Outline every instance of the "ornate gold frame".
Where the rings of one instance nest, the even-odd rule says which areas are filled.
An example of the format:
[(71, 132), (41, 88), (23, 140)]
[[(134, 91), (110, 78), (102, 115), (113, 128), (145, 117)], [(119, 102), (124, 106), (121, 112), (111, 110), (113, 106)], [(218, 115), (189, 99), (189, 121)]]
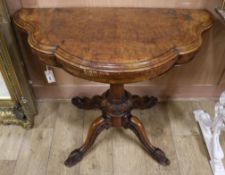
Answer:
[(37, 112), (34, 102), (32, 92), (24, 71), (25, 70), (24, 65), (22, 61), (21, 56), (18, 50), (16, 41), (14, 35), (13, 29), (11, 25), (11, 22), (5, 1), (0, 1), (0, 68), (8, 89), (11, 96), (11, 100), (4, 100), (0, 101), (0, 123), (7, 124), (17, 124), (22, 126), (26, 128), (31, 128), (33, 124), (33, 117)]

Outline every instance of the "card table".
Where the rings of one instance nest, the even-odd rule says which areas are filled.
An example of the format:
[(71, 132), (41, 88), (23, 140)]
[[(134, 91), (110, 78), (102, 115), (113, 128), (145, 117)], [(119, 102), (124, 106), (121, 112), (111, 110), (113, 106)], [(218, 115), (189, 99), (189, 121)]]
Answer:
[(149, 140), (142, 122), (130, 112), (134, 109), (145, 109), (153, 107), (157, 102), (157, 98), (153, 97), (133, 95), (124, 89), (124, 84), (138, 82), (155, 78), (165, 73), (175, 66), (189, 62), (194, 56), (202, 44), (202, 33), (211, 27), (213, 23), (212, 16), (208, 11), (199, 9), (168, 9), (146, 8), (102, 8), (98, 7), (90, 8), (78, 7), (80, 8), (47, 8), (21, 9), (13, 15), (13, 20), (15, 25), (19, 31), (27, 33), (27, 40), (34, 53), (37, 54), (41, 62), (47, 65), (61, 68), (73, 75), (77, 77), (92, 81), (110, 84), (110, 88), (100, 96), (97, 95), (92, 98), (82, 97), (76, 97), (72, 98), (72, 103), (79, 108), (84, 109), (101, 109), (102, 115), (95, 120), (90, 127), (87, 137), (83, 145), (79, 148), (72, 151), (65, 163), (66, 166), (71, 167), (80, 161), (93, 144), (99, 134), (105, 129), (112, 127), (122, 127), (130, 129), (134, 132), (139, 139), (147, 153), (155, 160), (162, 165), (169, 165), (170, 161), (162, 150), (154, 146)]

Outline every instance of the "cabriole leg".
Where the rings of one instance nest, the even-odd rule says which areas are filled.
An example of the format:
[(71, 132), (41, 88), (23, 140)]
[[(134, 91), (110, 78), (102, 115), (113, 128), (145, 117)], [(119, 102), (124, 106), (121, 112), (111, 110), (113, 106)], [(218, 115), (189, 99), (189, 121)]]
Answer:
[(132, 130), (134, 132), (141, 142), (143, 144), (144, 148), (152, 158), (162, 165), (164, 165), (165, 166), (170, 164), (170, 162), (168, 158), (167, 158), (165, 154), (161, 149), (154, 147), (151, 143), (148, 138), (144, 127), (142, 123), (137, 117), (133, 116), (130, 117), (124, 120), (124, 128), (128, 128)]
[(104, 129), (108, 129), (109, 125), (108, 121), (102, 117), (99, 117), (94, 121), (89, 129), (87, 137), (84, 143), (80, 148), (73, 150), (67, 159), (64, 163), (66, 166), (70, 167), (74, 165), (80, 161), (83, 157), (85, 153), (89, 150), (94, 143), (97, 137)]

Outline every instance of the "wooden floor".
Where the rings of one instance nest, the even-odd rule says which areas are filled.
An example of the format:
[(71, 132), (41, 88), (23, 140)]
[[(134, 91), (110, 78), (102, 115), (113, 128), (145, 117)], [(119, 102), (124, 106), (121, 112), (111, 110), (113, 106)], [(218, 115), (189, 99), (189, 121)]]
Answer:
[(100, 111), (86, 111), (77, 109), (68, 102), (38, 102), (39, 113), (35, 119), (35, 127), (31, 130), (25, 130), (17, 126), (0, 126), (0, 175), (129, 175), (212, 175), (207, 159), (207, 154), (197, 125), (192, 114), (193, 109), (203, 108), (212, 114), (214, 105), (213, 101), (188, 102), (180, 101), (178, 102), (165, 102), (161, 103), (150, 110), (136, 111), (133, 112), (142, 120), (146, 128), (147, 133), (152, 142), (157, 146), (163, 149), (171, 160), (171, 165), (167, 167), (160, 166), (149, 157), (142, 148), (138, 140), (132, 132), (128, 130), (118, 129), (113, 128), (105, 131), (98, 138), (92, 150), (84, 157), (83, 161), (72, 168), (66, 168), (63, 164), (63, 162), (74, 148), (79, 147), (85, 138), (88, 129), (93, 119), (100, 115)]

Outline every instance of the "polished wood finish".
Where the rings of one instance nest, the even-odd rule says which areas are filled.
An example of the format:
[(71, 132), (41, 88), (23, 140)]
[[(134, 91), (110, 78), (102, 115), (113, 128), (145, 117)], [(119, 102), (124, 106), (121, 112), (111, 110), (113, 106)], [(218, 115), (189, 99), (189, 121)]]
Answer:
[(141, 121), (135, 116), (131, 116), (130, 120), (126, 120), (125, 124), (124, 122), (124, 127), (127, 128), (131, 129), (136, 135), (139, 139), (143, 145), (145, 149), (153, 158), (154, 159), (162, 165), (168, 165), (170, 164), (170, 160), (168, 159), (167, 158), (164, 152), (160, 149), (153, 146), (149, 140), (145, 131), (145, 129)]
[(17, 12), (14, 16), (14, 21), (19, 28), (27, 32), (29, 45), (37, 52), (41, 61), (49, 65), (62, 67), (65, 70), (74, 75), (85, 79), (112, 84), (136, 82), (157, 77), (167, 71), (176, 64), (180, 64), (189, 61), (192, 57), (194, 52), (200, 47), (202, 42), (201, 33), (212, 25), (211, 15), (206, 11), (201, 10), (151, 9), (139, 8), (141, 9), (131, 8), (66, 8), (64, 9), (23, 9)]
[(74, 165), (81, 160), (83, 156), (94, 143), (94, 142), (101, 131), (107, 128), (109, 128), (109, 123), (103, 117), (99, 117), (93, 122), (90, 128), (86, 139), (84, 144), (78, 149), (77, 149), (72, 152), (71, 153), (68, 158), (65, 162), (65, 166), (66, 164), (69, 168), (70, 167)]
[(89, 130), (88, 135), (83, 145), (79, 148), (72, 151), (65, 163), (66, 166), (70, 167), (74, 165), (79, 162), (94, 143), (94, 142), (97, 137), (104, 129), (108, 129), (110, 127), (122, 127), (131, 129), (136, 135), (142, 143), (144, 148), (150, 156), (162, 165), (169, 165), (170, 162), (163, 151), (161, 149), (154, 147), (148, 138), (143, 125), (139, 119), (131, 114), (131, 110), (137, 108), (145, 109), (153, 107), (156, 104), (157, 100), (155, 97), (144, 97), (142, 98), (136, 95), (131, 95), (129, 92), (125, 91), (123, 84), (111, 85), (109, 90), (102, 95), (102, 97), (96, 96), (91, 99), (83, 98), (84, 99), (76, 98), (76, 104), (74, 98), (72, 101), (75, 106), (87, 109), (91, 109), (91, 107), (96, 108), (96, 106), (92, 105), (95, 100), (97, 105), (97, 106), (102, 112), (102, 116), (96, 119), (92, 124)]
[[(91, 7), (95, 6), (102, 7), (124, 7), (165, 8), (187, 8), (206, 9), (212, 12), (214, 20), (212, 29), (211, 29), (203, 35), (204, 42), (200, 50), (195, 57), (196, 58), (184, 66), (179, 66), (153, 81), (140, 82), (133, 85), (131, 90), (134, 89), (136, 94), (149, 95), (154, 95), (161, 98), (173, 99), (180, 98), (214, 98), (219, 96), (225, 87), (224, 85), (220, 86), (220, 81), (225, 69), (224, 55), (220, 54), (225, 52), (222, 44), (225, 39), (225, 32), (224, 27), (218, 15), (214, 12), (216, 7), (220, 6), (220, 0), (185, 1), (177, 0), (114, 0), (89, 0), (81, 1), (67, 0), (63, 1), (55, 0), (51, 1), (37, 0), (22, 0), (21, 2), (9, 1), (7, 2), (12, 14), (18, 9), (22, 7), (29, 8), (39, 8), (54, 7), (58, 8), (63, 7)], [(23, 45), (26, 49), (24, 53), (25, 66), (29, 75), (29, 78), (32, 82), (32, 87), (36, 98), (41, 100), (48, 99), (69, 99), (73, 96), (78, 96), (83, 93), (87, 96), (93, 96), (106, 90), (107, 86), (103, 86), (99, 88), (99, 84), (75, 77), (61, 69), (53, 68), (57, 83), (49, 85), (46, 81), (46, 79), (42, 70), (42, 64), (38, 63), (37, 56), (31, 53), (26, 36), (23, 34)], [(189, 73), (191, 69), (192, 74)], [(19, 33), (20, 36), (23, 33)]]
[(166, 72), (177, 64), (183, 64), (191, 60), (202, 43), (201, 33), (212, 26), (212, 21), (211, 16), (207, 11), (201, 10), (168, 9), (126, 8), (74, 8), (66, 9), (23, 9), (17, 12), (14, 16), (14, 21), (17, 27), (22, 30), (27, 32), (28, 36), (28, 43), (42, 62), (48, 65), (60, 67), (72, 74), (78, 77), (99, 82), (110, 83), (110, 89), (101, 96), (96, 96), (91, 99), (76, 97), (72, 99), (72, 103), (79, 108), (88, 109), (96, 108), (101, 109), (102, 115), (93, 122), (89, 130), (85, 143), (79, 148), (74, 150), (65, 162), (65, 165), (72, 166), (79, 162), (90, 148), (101, 131), (110, 127), (122, 127), (131, 129), (137, 136), (143, 145), (146, 151), (159, 163), (163, 165), (169, 165), (170, 162), (162, 151), (158, 148), (154, 147), (148, 138), (143, 125), (138, 118), (131, 114), (131, 110), (136, 108), (143, 109), (150, 108), (156, 104), (157, 100), (155, 97), (139, 97), (131, 94), (124, 89), (124, 84), (150, 79), (154, 78)]

